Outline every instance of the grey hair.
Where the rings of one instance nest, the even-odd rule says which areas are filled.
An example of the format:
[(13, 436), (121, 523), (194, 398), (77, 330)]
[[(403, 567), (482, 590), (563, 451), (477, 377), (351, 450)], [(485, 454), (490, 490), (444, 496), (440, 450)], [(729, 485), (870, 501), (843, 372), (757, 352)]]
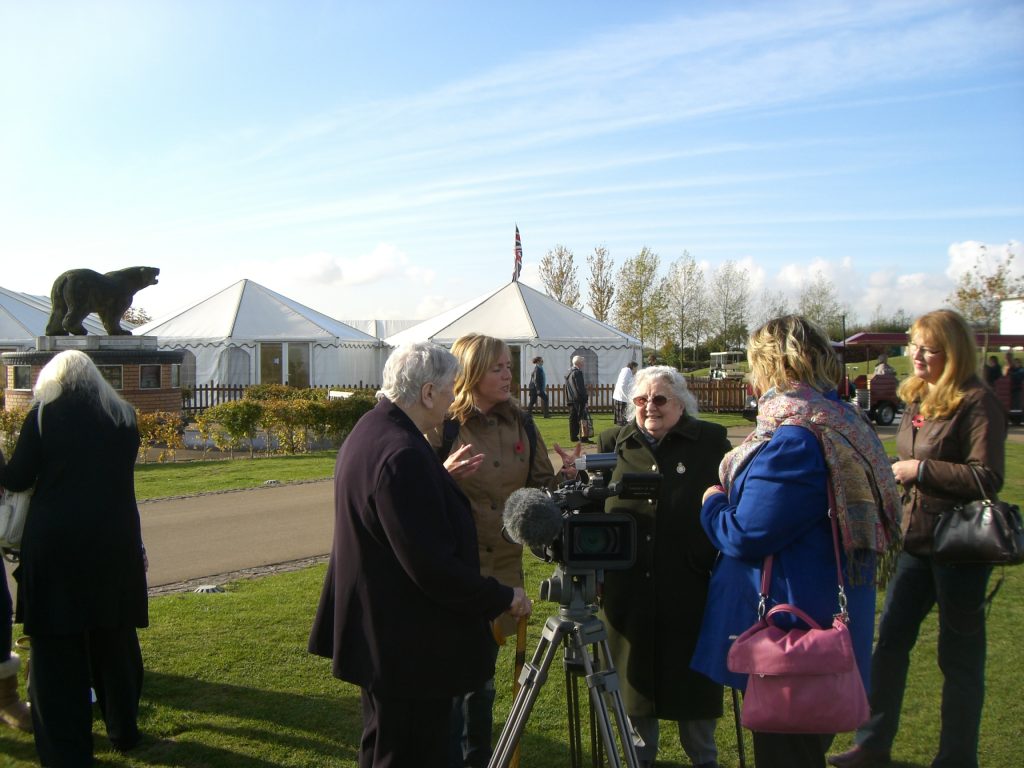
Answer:
[(571, 363), (574, 367), (577, 363), (585, 361), (584, 360), (583, 356), (577, 355), (578, 356), (573, 356), (571, 359)]
[(56, 355), (42, 368), (36, 381), (32, 403), (38, 405), (41, 413), (43, 406), (53, 402), (65, 392), (79, 392), (87, 395), (91, 402), (116, 425), (129, 426), (136, 423), (136, 415), (134, 407), (124, 400), (106, 380), (89, 356), (78, 350), (66, 350)]
[[(698, 413), (698, 403), (694, 395), (689, 391), (685, 377), (677, 370), (669, 366), (650, 366), (640, 369), (635, 375), (632, 387), (634, 393), (638, 392), (652, 380), (658, 380), (666, 382), (670, 387), (675, 397), (683, 404), (685, 413), (695, 418)], [(636, 406), (630, 400), (629, 407), (629, 417), (631, 421), (635, 416)]]
[(423, 386), (428, 383), (439, 385), (453, 383), (460, 368), (459, 360), (447, 349), (429, 342), (416, 342), (399, 346), (388, 357), (383, 370), (383, 383), (381, 388), (376, 394), (378, 399), (385, 397), (397, 405), (406, 406), (413, 404), (419, 398)]

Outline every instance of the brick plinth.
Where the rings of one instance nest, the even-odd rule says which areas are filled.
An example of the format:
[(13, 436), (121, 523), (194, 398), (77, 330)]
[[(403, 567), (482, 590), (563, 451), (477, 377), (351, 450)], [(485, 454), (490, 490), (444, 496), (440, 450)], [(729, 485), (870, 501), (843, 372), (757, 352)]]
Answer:
[[(179, 351), (158, 351), (146, 337), (108, 337), (120, 343), (110, 348), (82, 348), (98, 366), (114, 366), (113, 370), (120, 373), (121, 385), (119, 392), (126, 400), (142, 412), (164, 411), (179, 412), (182, 406), (180, 386), (170, 387), (172, 366), (181, 364), (184, 354)], [(3, 353), (2, 358), (7, 370), (4, 395), (6, 410), (29, 406), (35, 383), (41, 370), (60, 350), (36, 351)], [(148, 381), (159, 385), (142, 389), (140, 379), (143, 366), (159, 366), (159, 380), (155, 379), (155, 370), (147, 368)], [(29, 369), (27, 388), (14, 388), (19, 367), (23, 375), (26, 365)], [(133, 338), (140, 342), (135, 349), (127, 348)], [(62, 337), (68, 339), (93, 338), (89, 337)], [(47, 345), (39, 344), (45, 350)]]

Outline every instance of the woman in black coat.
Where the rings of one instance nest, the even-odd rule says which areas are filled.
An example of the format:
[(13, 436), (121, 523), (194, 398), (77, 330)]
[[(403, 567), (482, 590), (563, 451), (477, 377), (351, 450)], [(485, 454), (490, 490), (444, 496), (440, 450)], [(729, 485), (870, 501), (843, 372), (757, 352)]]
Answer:
[(89, 357), (76, 349), (57, 354), (39, 373), (32, 405), (9, 463), (0, 470), (0, 485), (18, 491), (35, 487), (23, 535), (20, 564), (14, 575), (18, 582), (17, 617), (31, 637), (30, 697), (36, 747), (41, 763), (47, 766), (89, 766), (93, 764), (91, 686), (95, 691), (113, 747), (126, 751), (138, 743), (137, 715), (144, 668), (135, 628), (148, 626), (147, 589), (139, 516), (134, 491), (134, 466), (140, 442), (134, 411), (103, 378)]
[(668, 366), (652, 366), (637, 372), (632, 388), (634, 420), (600, 435), (600, 451), (618, 455), (611, 480), (619, 480), (625, 472), (660, 473), (662, 477), (658, 498), (652, 501), (609, 498), (605, 510), (633, 514), (637, 524), (636, 562), (628, 571), (606, 571), (602, 607), (614, 663), (621, 680), (626, 713), (646, 744), (637, 750), (641, 765), (653, 765), (658, 748), (658, 719), (677, 721), (681, 744), (694, 766), (718, 766), (714, 736), (716, 720), (722, 713), (723, 688), (689, 667), (699, 632), (712, 568), (717, 554), (700, 525), (701, 496), (708, 484), (717, 482), (719, 462), (731, 447), (724, 427), (696, 419), (697, 403), (681, 374)]

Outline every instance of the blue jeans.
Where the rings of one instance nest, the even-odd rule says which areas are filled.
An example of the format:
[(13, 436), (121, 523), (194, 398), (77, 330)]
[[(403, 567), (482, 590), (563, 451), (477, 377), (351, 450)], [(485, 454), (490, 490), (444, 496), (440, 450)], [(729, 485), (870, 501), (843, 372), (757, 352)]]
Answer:
[(871, 719), (856, 733), (856, 743), (872, 749), (889, 750), (894, 741), (898, 728), (911, 652), (916, 642), (921, 623), (937, 603), (939, 612), (938, 662), (944, 677), (942, 694), (940, 744), (932, 768), (977, 768), (979, 735), (983, 704), (986, 649), (985, 622), (985, 596), (992, 568), (988, 566), (944, 566), (936, 564), (930, 556), (918, 556), (904, 552), (900, 556), (894, 576), (888, 587), (871, 668)]

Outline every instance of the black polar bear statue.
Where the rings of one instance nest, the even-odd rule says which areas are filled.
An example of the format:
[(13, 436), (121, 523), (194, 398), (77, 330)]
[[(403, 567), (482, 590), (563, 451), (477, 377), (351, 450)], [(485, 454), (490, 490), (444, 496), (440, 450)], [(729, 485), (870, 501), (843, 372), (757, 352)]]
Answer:
[(102, 274), (89, 269), (75, 269), (64, 272), (55, 281), (51, 290), (52, 307), (46, 330), (47, 336), (87, 335), (87, 331), (82, 324), (87, 315), (94, 311), (100, 318), (108, 335), (131, 335), (130, 331), (121, 327), (120, 322), (125, 313), (132, 304), (134, 294), (145, 287), (156, 284), (160, 269), (151, 267), (137, 266)]

